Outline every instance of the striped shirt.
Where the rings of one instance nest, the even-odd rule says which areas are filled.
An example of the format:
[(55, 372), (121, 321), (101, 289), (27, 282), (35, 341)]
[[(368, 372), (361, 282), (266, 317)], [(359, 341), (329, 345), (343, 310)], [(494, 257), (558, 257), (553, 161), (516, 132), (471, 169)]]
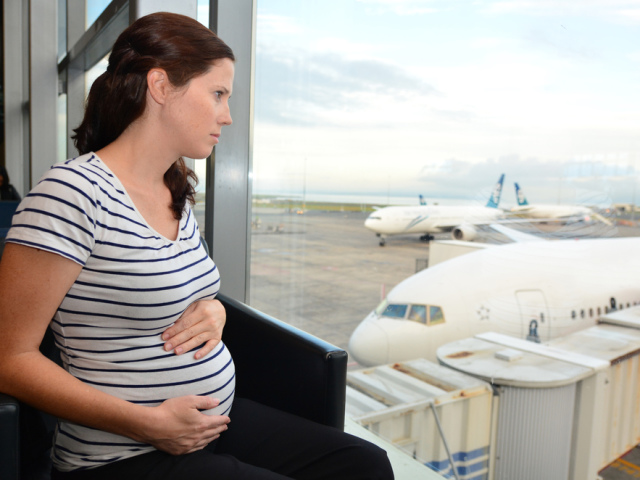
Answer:
[[(235, 389), (235, 372), (230, 353), (221, 341), (207, 357), (195, 361), (192, 353), (178, 356), (163, 349), (162, 333), (177, 320), (189, 305), (201, 299), (212, 299), (219, 290), (219, 272), (201, 244), (199, 230), (191, 209), (187, 206), (180, 222), (178, 238), (174, 241), (165, 238), (150, 227), (135, 207), (119, 180), (95, 154), (87, 154), (51, 168), (19, 206), (6, 240), (56, 253), (83, 265), (81, 273), (63, 300), (51, 324), (65, 369), (80, 380), (102, 391), (140, 405), (155, 406), (169, 398), (190, 394), (205, 395), (220, 399), (220, 406), (204, 413), (227, 414), (230, 410)], [(61, 420), (57, 426), (52, 458), (56, 467), (62, 471), (94, 467), (151, 451), (153, 447), (117, 435)]]

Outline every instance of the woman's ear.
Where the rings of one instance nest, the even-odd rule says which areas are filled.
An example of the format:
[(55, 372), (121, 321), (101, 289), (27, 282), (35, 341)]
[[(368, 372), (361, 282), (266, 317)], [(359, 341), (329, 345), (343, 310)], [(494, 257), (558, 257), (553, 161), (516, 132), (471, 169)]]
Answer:
[(171, 87), (166, 71), (160, 68), (152, 68), (147, 74), (147, 86), (148, 92), (155, 102), (159, 104), (164, 104), (169, 93), (170, 93)]

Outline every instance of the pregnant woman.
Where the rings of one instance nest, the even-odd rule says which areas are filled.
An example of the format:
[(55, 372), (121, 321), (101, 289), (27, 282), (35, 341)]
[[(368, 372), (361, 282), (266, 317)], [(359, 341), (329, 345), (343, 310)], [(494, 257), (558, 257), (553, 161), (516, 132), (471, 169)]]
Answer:
[[(206, 158), (219, 141), (222, 127), (231, 124), (229, 106), (234, 74), (234, 55), (230, 48), (207, 28), (187, 17), (163, 12), (141, 17), (122, 33), (114, 45), (106, 72), (96, 80), (90, 91), (82, 124), (75, 131), (74, 141), (81, 156), (52, 167), (17, 208), (0, 266), (0, 390), (59, 418), (52, 451), (53, 479), (237, 479), (394, 478), (385, 452), (359, 438), (235, 397), (235, 371), (230, 353), (220, 340), (225, 320), (224, 308), (216, 299), (221, 277), (204, 249), (192, 210), (195, 176), (181, 158)], [(49, 323), (62, 356), (63, 369), (40, 354), (38, 348)]]

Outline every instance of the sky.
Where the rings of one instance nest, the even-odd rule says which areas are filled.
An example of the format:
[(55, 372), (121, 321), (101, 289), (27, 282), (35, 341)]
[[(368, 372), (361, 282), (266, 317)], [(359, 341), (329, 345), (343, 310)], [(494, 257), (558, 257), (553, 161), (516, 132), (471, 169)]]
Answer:
[[(514, 181), (519, 183), (531, 203), (572, 203), (605, 206), (615, 203), (640, 203), (638, 187), (640, 163), (640, 0), (257, 0), (253, 182), (255, 194), (306, 196), (309, 200), (320, 194), (349, 195), (366, 201), (425, 196), (428, 202), (453, 203), (484, 202), (501, 173), (506, 175), (501, 207), (515, 204)], [(108, 0), (91, 0), (88, 15), (97, 16)], [(206, 0), (198, 0), (198, 20), (207, 22)]]
[(456, 201), (485, 196), (502, 172), (506, 174), (503, 202), (514, 204), (513, 182), (520, 183), (531, 203), (580, 203), (605, 206), (611, 203), (639, 203), (636, 192), (640, 155), (640, 0), (509, 0), (307, 0), (258, 0), (257, 9), (253, 192), (265, 194), (306, 193), (309, 198), (318, 193), (418, 197)]

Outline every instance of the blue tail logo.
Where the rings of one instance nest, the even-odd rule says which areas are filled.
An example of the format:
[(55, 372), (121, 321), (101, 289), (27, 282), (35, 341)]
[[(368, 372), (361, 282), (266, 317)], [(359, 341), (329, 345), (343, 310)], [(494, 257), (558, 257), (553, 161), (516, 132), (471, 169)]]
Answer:
[(498, 208), (501, 196), (502, 189), (504, 181), (505, 174), (502, 174), (499, 179), (494, 188), (488, 202), (486, 206), (492, 208)]
[(427, 205), (427, 203), (422, 194), (419, 194), (419, 202), (421, 206), (423, 206)]
[(529, 205), (527, 200), (522, 190), (518, 184), (518, 182), (514, 183), (515, 187), (515, 191), (517, 202), (519, 206), (524, 206)]

